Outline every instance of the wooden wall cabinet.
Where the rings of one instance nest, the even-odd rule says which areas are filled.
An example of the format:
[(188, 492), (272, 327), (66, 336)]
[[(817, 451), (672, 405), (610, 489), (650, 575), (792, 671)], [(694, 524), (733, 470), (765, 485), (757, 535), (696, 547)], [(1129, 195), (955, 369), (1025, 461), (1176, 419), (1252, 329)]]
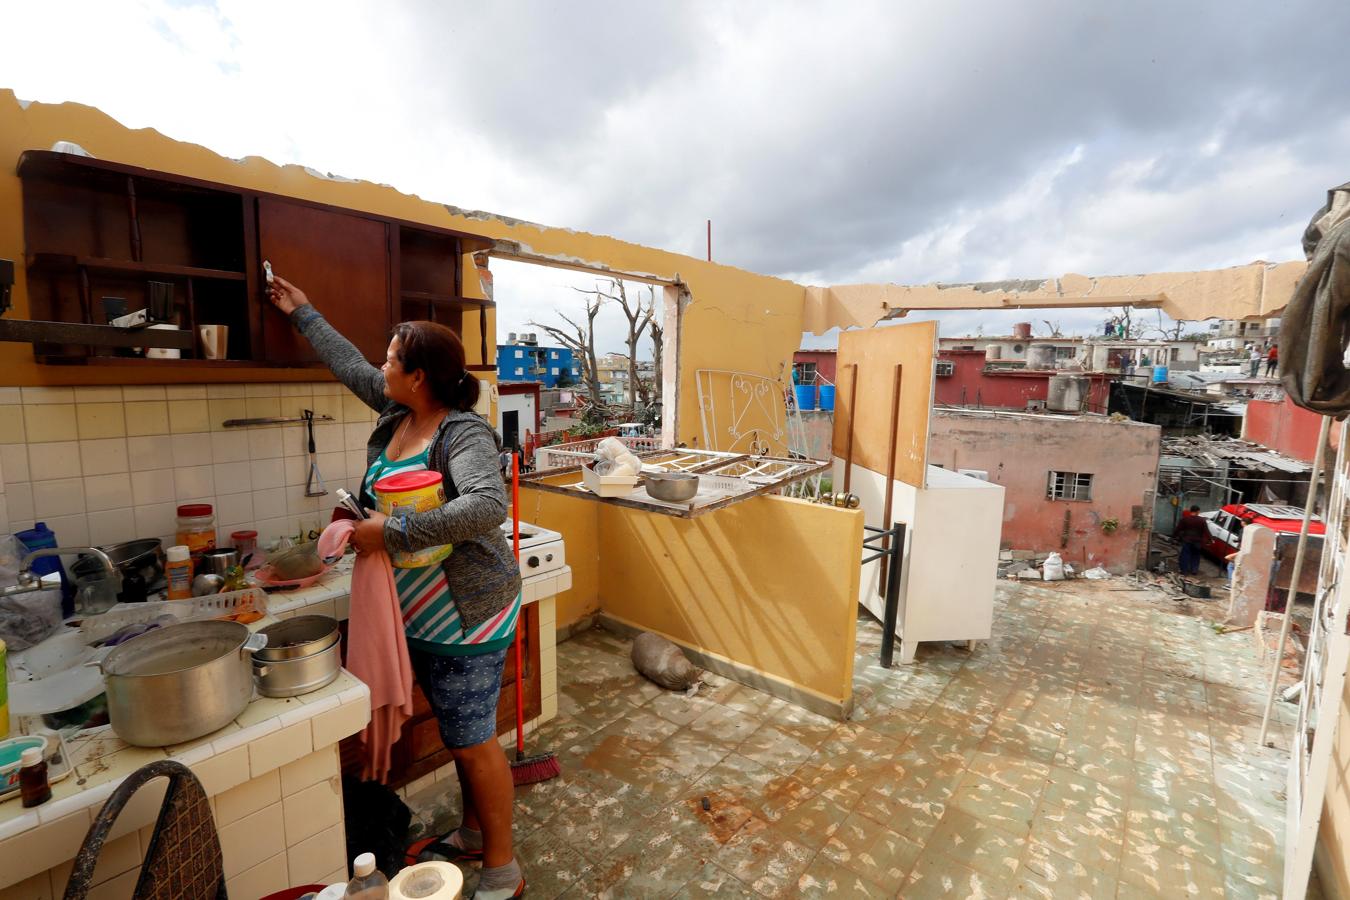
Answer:
[[(311, 349), (267, 299), (262, 269), (263, 260), (309, 294), (323, 314), (375, 364), (383, 361), (391, 326), (404, 319), (429, 318), (461, 331), (463, 309), (490, 307), (491, 302), (461, 297), (463, 256), (492, 245), (480, 236), (75, 155), (45, 151), (27, 151), (17, 165), (23, 188), (26, 263), (31, 319), (107, 325), (103, 297), (122, 298), (129, 313), (147, 307), (150, 281), (172, 283), (176, 324), (195, 333), (200, 324), (229, 325), (228, 360), (201, 360), (198, 350), (185, 351), (181, 360), (146, 359), (110, 349), (78, 345), (34, 345), (39, 362), (57, 364), (224, 368), (319, 365)], [(489, 362), (486, 316), (480, 317), (482, 335), (461, 336)]]

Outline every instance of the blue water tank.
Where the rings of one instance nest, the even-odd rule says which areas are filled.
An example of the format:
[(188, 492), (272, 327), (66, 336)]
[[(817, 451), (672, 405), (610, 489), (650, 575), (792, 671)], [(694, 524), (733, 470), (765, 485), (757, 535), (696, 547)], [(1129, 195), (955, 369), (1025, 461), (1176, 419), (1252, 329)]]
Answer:
[(1168, 367), (1161, 365), (1154, 365), (1152, 373), (1152, 383), (1168, 383)]
[[(59, 572), (63, 592), (62, 613), (67, 617), (73, 615), (73, 589), (69, 583), (59, 557), (49, 556), (34, 560), (31, 569), (39, 577)], [(46, 527), (45, 522), (37, 522), (32, 529), (16, 532), (14, 536), (23, 546), (26, 552), (42, 549), (51, 549), (59, 546), (55, 533)]]
[(835, 400), (835, 385), (823, 384), (819, 386), (818, 395), (819, 408), (823, 411), (833, 411)]
[(816, 408), (816, 388), (815, 384), (805, 385), (794, 385), (796, 396), (797, 405), (800, 410), (812, 410)]

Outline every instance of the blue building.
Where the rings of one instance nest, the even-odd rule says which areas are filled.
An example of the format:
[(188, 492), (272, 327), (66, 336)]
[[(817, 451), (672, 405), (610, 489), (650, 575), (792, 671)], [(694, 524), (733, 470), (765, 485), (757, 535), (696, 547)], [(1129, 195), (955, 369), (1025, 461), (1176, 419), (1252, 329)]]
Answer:
[(580, 384), (580, 371), (570, 348), (538, 346), (532, 333), (518, 336), (511, 334), (507, 343), (497, 346), (498, 381), (536, 382), (547, 388)]

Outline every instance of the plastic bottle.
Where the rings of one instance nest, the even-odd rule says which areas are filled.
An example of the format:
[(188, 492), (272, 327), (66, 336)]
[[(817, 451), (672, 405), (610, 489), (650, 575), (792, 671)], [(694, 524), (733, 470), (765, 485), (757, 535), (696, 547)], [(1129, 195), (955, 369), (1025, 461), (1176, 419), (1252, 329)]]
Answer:
[(48, 768), (41, 749), (37, 747), (30, 747), (22, 751), (19, 776), (22, 806), (26, 808), (39, 805), (51, 799), (52, 793), (48, 777)]
[[(36, 558), (32, 564), (32, 572), (39, 577), (54, 573), (59, 573), (63, 593), (62, 608), (62, 617), (68, 617), (74, 614), (74, 587), (69, 580), (58, 556)], [(56, 534), (48, 528), (44, 522), (36, 522), (34, 528), (20, 531), (14, 535), (28, 552), (40, 549), (51, 549), (59, 546)]]
[(388, 881), (376, 867), (376, 860), (372, 853), (363, 853), (356, 857), (353, 868), (354, 876), (348, 883), (344, 896), (350, 900), (387, 900), (389, 893)]
[(190, 548), (184, 545), (170, 546), (166, 551), (165, 575), (167, 587), (167, 596), (169, 600), (191, 599), (192, 595), (192, 576), (193, 570)]

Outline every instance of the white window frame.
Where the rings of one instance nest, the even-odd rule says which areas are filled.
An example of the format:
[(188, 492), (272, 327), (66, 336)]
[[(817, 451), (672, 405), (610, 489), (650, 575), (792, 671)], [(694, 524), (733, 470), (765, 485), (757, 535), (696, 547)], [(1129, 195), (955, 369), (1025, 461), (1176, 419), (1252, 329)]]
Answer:
[(1055, 470), (1049, 470), (1047, 478), (1047, 499), (1054, 501), (1091, 502), (1092, 496), (1093, 474)]

